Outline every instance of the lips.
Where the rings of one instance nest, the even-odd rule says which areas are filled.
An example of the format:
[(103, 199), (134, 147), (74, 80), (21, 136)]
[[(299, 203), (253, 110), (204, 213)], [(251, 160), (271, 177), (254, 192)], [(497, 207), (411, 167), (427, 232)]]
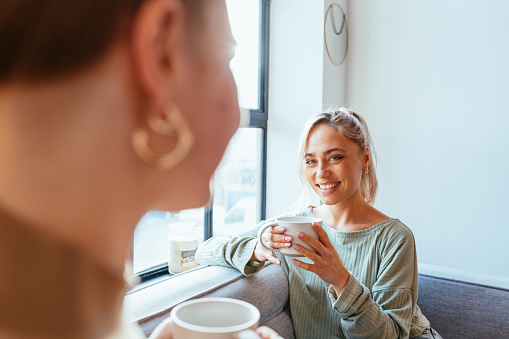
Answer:
[(336, 182), (334, 183), (321, 183), (323, 184), (318, 183), (317, 186), (322, 190), (326, 190), (331, 189), (337, 187), (340, 183), (341, 182)]

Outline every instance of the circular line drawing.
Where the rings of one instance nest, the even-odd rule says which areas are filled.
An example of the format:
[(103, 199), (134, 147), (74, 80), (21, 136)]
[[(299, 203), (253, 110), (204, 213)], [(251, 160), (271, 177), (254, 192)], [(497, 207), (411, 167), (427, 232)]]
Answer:
[(343, 63), (346, 58), (348, 47), (348, 27), (346, 15), (341, 6), (336, 3), (332, 3), (328, 8), (325, 15), (324, 30), (324, 37), (327, 53), (330, 60), (334, 65), (339, 66)]

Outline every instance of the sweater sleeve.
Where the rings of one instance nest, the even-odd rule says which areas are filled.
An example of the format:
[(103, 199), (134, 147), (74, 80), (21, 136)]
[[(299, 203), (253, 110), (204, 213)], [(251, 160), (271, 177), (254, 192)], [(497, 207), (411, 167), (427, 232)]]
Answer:
[(214, 265), (219, 266), (234, 267), (247, 276), (257, 273), (265, 264), (257, 261), (249, 261), (253, 253), (257, 243), (256, 237), (258, 228), (254, 228), (242, 234), (234, 236), (220, 236), (211, 238), (199, 246), (195, 257), (198, 263), (202, 265)]
[(332, 307), (340, 318), (343, 332), (347, 338), (409, 338), (412, 318), (416, 302), (416, 284), (414, 284), (416, 269), (416, 259), (414, 239), (412, 233), (408, 230), (393, 237), (387, 244), (386, 248), (382, 250), (382, 257), (377, 276), (377, 280), (371, 291), (351, 275), (343, 291), (337, 296), (333, 287), (329, 287), (328, 292)]

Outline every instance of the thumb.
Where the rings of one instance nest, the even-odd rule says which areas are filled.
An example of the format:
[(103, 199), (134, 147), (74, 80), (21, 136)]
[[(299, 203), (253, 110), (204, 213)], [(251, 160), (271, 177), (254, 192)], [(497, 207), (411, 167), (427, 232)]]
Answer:
[(257, 329), (257, 333), (261, 336), (262, 339), (283, 339), (279, 334), (270, 328), (266, 326), (262, 326)]

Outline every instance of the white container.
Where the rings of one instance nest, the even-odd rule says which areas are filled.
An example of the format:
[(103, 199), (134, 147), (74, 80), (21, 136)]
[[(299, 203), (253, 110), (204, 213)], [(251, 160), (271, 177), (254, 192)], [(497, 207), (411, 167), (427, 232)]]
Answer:
[(258, 326), (260, 316), (260, 312), (255, 306), (244, 301), (230, 298), (198, 298), (200, 299), (189, 300), (178, 305), (173, 308), (170, 314), (171, 321), (172, 319), (173, 338), (178, 339), (220, 339), (243, 338), (259, 338), (259, 336), (254, 332)]
[(179, 273), (191, 269), (196, 268), (198, 265), (195, 260), (195, 256), (198, 246), (198, 241), (195, 234), (195, 224), (188, 222), (183, 222), (181, 223), (173, 223), (168, 225), (169, 253), (168, 265), (170, 273)]

